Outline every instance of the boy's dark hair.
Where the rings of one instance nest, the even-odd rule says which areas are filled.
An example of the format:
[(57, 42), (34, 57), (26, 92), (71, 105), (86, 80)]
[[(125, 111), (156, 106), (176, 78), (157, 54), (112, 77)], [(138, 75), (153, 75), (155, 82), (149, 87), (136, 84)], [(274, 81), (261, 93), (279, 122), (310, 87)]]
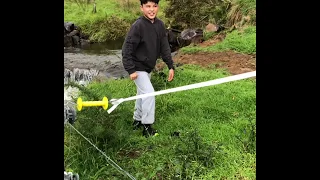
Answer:
[(160, 0), (140, 0), (141, 4), (141, 5), (145, 4), (149, 2), (153, 2), (157, 4), (158, 4)]

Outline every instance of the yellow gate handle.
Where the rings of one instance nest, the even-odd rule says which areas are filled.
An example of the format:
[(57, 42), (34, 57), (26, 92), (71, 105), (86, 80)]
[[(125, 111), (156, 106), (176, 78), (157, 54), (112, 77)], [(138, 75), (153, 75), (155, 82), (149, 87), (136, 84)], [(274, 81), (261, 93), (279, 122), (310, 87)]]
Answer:
[(108, 101), (107, 97), (103, 97), (103, 100), (101, 101), (82, 101), (82, 99), (80, 98), (78, 98), (77, 103), (77, 107), (78, 111), (81, 111), (82, 109), (82, 107), (91, 106), (102, 106), (105, 111), (108, 107)]

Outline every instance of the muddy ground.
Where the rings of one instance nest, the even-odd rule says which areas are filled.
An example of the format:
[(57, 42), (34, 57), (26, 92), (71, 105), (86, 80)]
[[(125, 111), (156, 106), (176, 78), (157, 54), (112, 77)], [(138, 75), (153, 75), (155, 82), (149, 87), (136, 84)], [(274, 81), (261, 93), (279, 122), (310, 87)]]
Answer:
[[(227, 52), (205, 53), (204, 52), (193, 54), (185, 54), (177, 53), (173, 58), (175, 64), (181, 64), (179, 65), (188, 64), (196, 64), (205, 67), (212, 66), (214, 63), (216, 67), (225, 69), (233, 75), (247, 72), (256, 71), (256, 54), (251, 55), (239, 53), (232, 51), (225, 51)], [(200, 47), (204, 47), (213, 45), (223, 40), (225, 36), (221, 35), (216, 38), (211, 39), (198, 44)], [(156, 68), (160, 70), (166, 65), (162, 62), (157, 64)]]

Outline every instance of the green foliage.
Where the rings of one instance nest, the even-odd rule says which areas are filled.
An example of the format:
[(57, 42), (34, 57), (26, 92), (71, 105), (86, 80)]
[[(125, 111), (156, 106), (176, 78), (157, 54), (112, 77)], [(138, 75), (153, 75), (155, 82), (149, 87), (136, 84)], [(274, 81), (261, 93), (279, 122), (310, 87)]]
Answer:
[(98, 19), (98, 17), (91, 25), (90, 22), (84, 24), (80, 27), (83, 27), (83, 33), (88, 34), (90, 34), (89, 38), (90, 36), (91, 41), (100, 42), (104, 42), (108, 40), (116, 40), (116, 39), (124, 37), (129, 29), (130, 25), (129, 23), (113, 15), (110, 16), (110, 17)]
[(250, 14), (251, 11), (255, 11), (256, 7), (256, 0), (234, 0), (234, 2), (233, 0), (234, 4), (239, 4), (242, 8), (241, 7), (241, 12), (246, 15), (249, 14)]
[(182, 28), (180, 29), (191, 28), (201, 28), (207, 25), (209, 22), (214, 23), (221, 24), (225, 23), (225, 20), (227, 12), (227, 4), (222, 1), (218, 0), (201, 0), (203, 1), (186, 0), (182, 1), (168, 0), (169, 2), (167, 7), (165, 10), (165, 17), (171, 20), (172, 26)]
[(232, 0), (230, 3), (230, 7), (227, 14), (227, 19), (226, 26), (231, 28), (235, 27), (238, 28), (247, 25), (255, 25), (256, 21), (256, 0)]

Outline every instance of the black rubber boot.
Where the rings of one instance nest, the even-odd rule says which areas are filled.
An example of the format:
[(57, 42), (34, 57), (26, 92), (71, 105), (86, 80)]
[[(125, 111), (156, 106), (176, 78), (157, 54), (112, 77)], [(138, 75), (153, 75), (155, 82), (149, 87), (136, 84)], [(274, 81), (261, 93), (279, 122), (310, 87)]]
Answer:
[(141, 128), (142, 126), (141, 121), (134, 120), (132, 126), (133, 126), (133, 130), (137, 130)]
[(152, 136), (153, 136), (158, 132), (150, 126), (152, 125), (150, 124), (142, 124), (143, 126), (143, 136), (147, 137)]

